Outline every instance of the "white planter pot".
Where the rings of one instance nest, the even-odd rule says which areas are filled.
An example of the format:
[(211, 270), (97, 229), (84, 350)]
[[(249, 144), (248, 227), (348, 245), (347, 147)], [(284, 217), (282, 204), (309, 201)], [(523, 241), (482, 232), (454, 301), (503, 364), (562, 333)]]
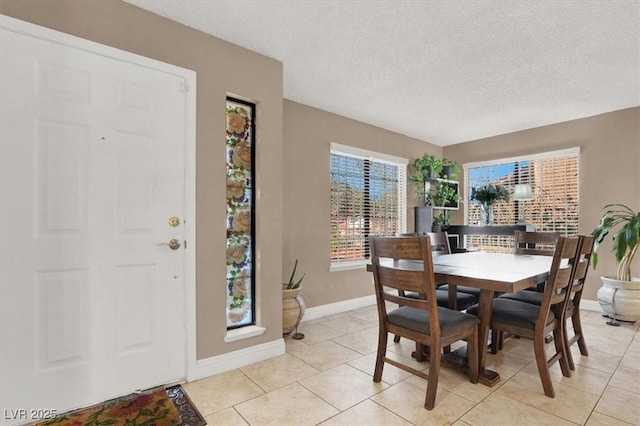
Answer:
[(622, 281), (618, 280), (613, 277), (606, 277), (601, 277), (603, 285), (597, 292), (597, 298), (605, 314), (610, 317), (618, 320), (634, 322), (640, 320), (640, 278), (632, 277), (632, 281)]

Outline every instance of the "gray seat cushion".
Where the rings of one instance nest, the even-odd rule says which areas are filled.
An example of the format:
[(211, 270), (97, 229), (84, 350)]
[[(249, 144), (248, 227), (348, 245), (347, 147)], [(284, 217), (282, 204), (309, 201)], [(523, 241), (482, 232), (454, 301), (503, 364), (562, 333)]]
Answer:
[[(471, 294), (465, 293), (457, 293), (457, 310), (461, 311), (466, 309), (475, 304), (478, 303), (478, 298), (477, 298)], [(442, 307), (449, 308), (448, 291), (436, 289), (436, 294), (437, 302), (438, 306)], [(405, 292), (405, 296), (417, 299), (419, 298), (418, 293), (412, 292)]]
[[(430, 322), (428, 314), (426, 310), (404, 306), (396, 309), (388, 313), (388, 322), (392, 324), (428, 335), (430, 335)], [(441, 329), (441, 337), (449, 336), (463, 330), (474, 326), (479, 323), (477, 317), (468, 314), (442, 307), (438, 307), (438, 312)]]
[[(533, 330), (540, 311), (540, 307), (536, 305), (524, 302), (498, 297), (493, 300), (493, 307), (492, 322), (513, 324), (518, 327)], [(467, 310), (467, 314), (478, 315), (478, 305), (474, 305)], [(551, 322), (556, 318), (554, 313), (550, 310), (547, 320), (547, 324)]]
[(520, 292), (512, 293), (506, 293), (500, 296), (500, 298), (510, 299), (532, 304), (539, 306), (542, 305), (543, 293), (537, 291), (525, 290)]

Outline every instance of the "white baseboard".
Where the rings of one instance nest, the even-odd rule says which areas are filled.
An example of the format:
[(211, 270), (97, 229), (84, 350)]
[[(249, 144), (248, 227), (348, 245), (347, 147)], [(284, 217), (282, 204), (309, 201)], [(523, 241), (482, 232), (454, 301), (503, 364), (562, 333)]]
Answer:
[(196, 379), (201, 379), (262, 361), (284, 354), (286, 350), (284, 339), (281, 338), (273, 341), (232, 352), (200, 360), (197, 361)]
[(375, 295), (371, 295), (362, 297), (314, 307), (310, 308), (307, 308), (301, 322), (313, 320), (335, 314), (346, 312), (352, 310), (374, 305), (376, 304), (376, 300)]

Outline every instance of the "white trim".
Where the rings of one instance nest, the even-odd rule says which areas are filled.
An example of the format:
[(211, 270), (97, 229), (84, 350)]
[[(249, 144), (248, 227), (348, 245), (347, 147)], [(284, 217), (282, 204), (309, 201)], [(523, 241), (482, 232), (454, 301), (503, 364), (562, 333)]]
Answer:
[(195, 316), (196, 296), (196, 280), (195, 267), (196, 263), (195, 244), (196, 233), (195, 228), (195, 163), (196, 141), (196, 71), (187, 69), (112, 47), (3, 15), (0, 15), (0, 28), (30, 37), (64, 45), (94, 54), (152, 69), (183, 78), (188, 89), (185, 94), (185, 238), (188, 243), (188, 248), (184, 252), (185, 308), (185, 349), (186, 362), (184, 374), (187, 380), (194, 377), (196, 373), (196, 320)]
[(197, 373), (195, 379), (200, 379), (239, 368), (272, 358), (286, 353), (286, 348), (283, 337), (273, 341), (239, 350), (208, 358), (197, 361)]
[(364, 269), (366, 265), (370, 264), (370, 259), (361, 259), (359, 260), (348, 261), (336, 262), (332, 262), (330, 266), (330, 272), (336, 272), (349, 270)]
[(580, 154), (580, 147), (573, 147), (573, 148), (526, 155), (514, 157), (504, 158), (474, 162), (471, 162), (463, 164), (463, 170), (466, 178), (466, 173), (468, 168), (488, 166), (497, 164), (508, 163), (523, 161), (529, 161), (557, 157), (574, 154)]
[(336, 151), (342, 154), (347, 154), (366, 159), (391, 163), (394, 165), (408, 164), (408, 159), (406, 158), (393, 156), (391, 155), (368, 150), (346, 145), (335, 143), (331, 143), (331, 152)]
[(264, 334), (266, 328), (253, 325), (249, 326), (243, 327), (236, 329), (228, 330), (223, 340), (227, 343), (245, 339), (258, 336)]
[(376, 301), (375, 294), (358, 298), (346, 300), (334, 303), (319, 306), (306, 309), (302, 322), (310, 321), (331, 315), (333, 315), (365, 307), (376, 305)]

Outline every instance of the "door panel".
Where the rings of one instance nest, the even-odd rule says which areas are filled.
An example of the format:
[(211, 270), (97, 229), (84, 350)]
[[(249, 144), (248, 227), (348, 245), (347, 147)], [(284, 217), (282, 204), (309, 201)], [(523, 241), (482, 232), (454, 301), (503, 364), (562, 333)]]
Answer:
[(5, 409), (40, 408), (69, 409), (185, 377), (184, 249), (173, 250), (163, 244), (174, 238), (184, 242), (184, 226), (170, 227), (167, 220), (174, 215), (184, 220), (185, 95), (181, 90), (183, 78), (165, 72), (2, 29), (0, 40), (0, 149), (1, 237), (0, 247), (1, 289), (0, 404)]

